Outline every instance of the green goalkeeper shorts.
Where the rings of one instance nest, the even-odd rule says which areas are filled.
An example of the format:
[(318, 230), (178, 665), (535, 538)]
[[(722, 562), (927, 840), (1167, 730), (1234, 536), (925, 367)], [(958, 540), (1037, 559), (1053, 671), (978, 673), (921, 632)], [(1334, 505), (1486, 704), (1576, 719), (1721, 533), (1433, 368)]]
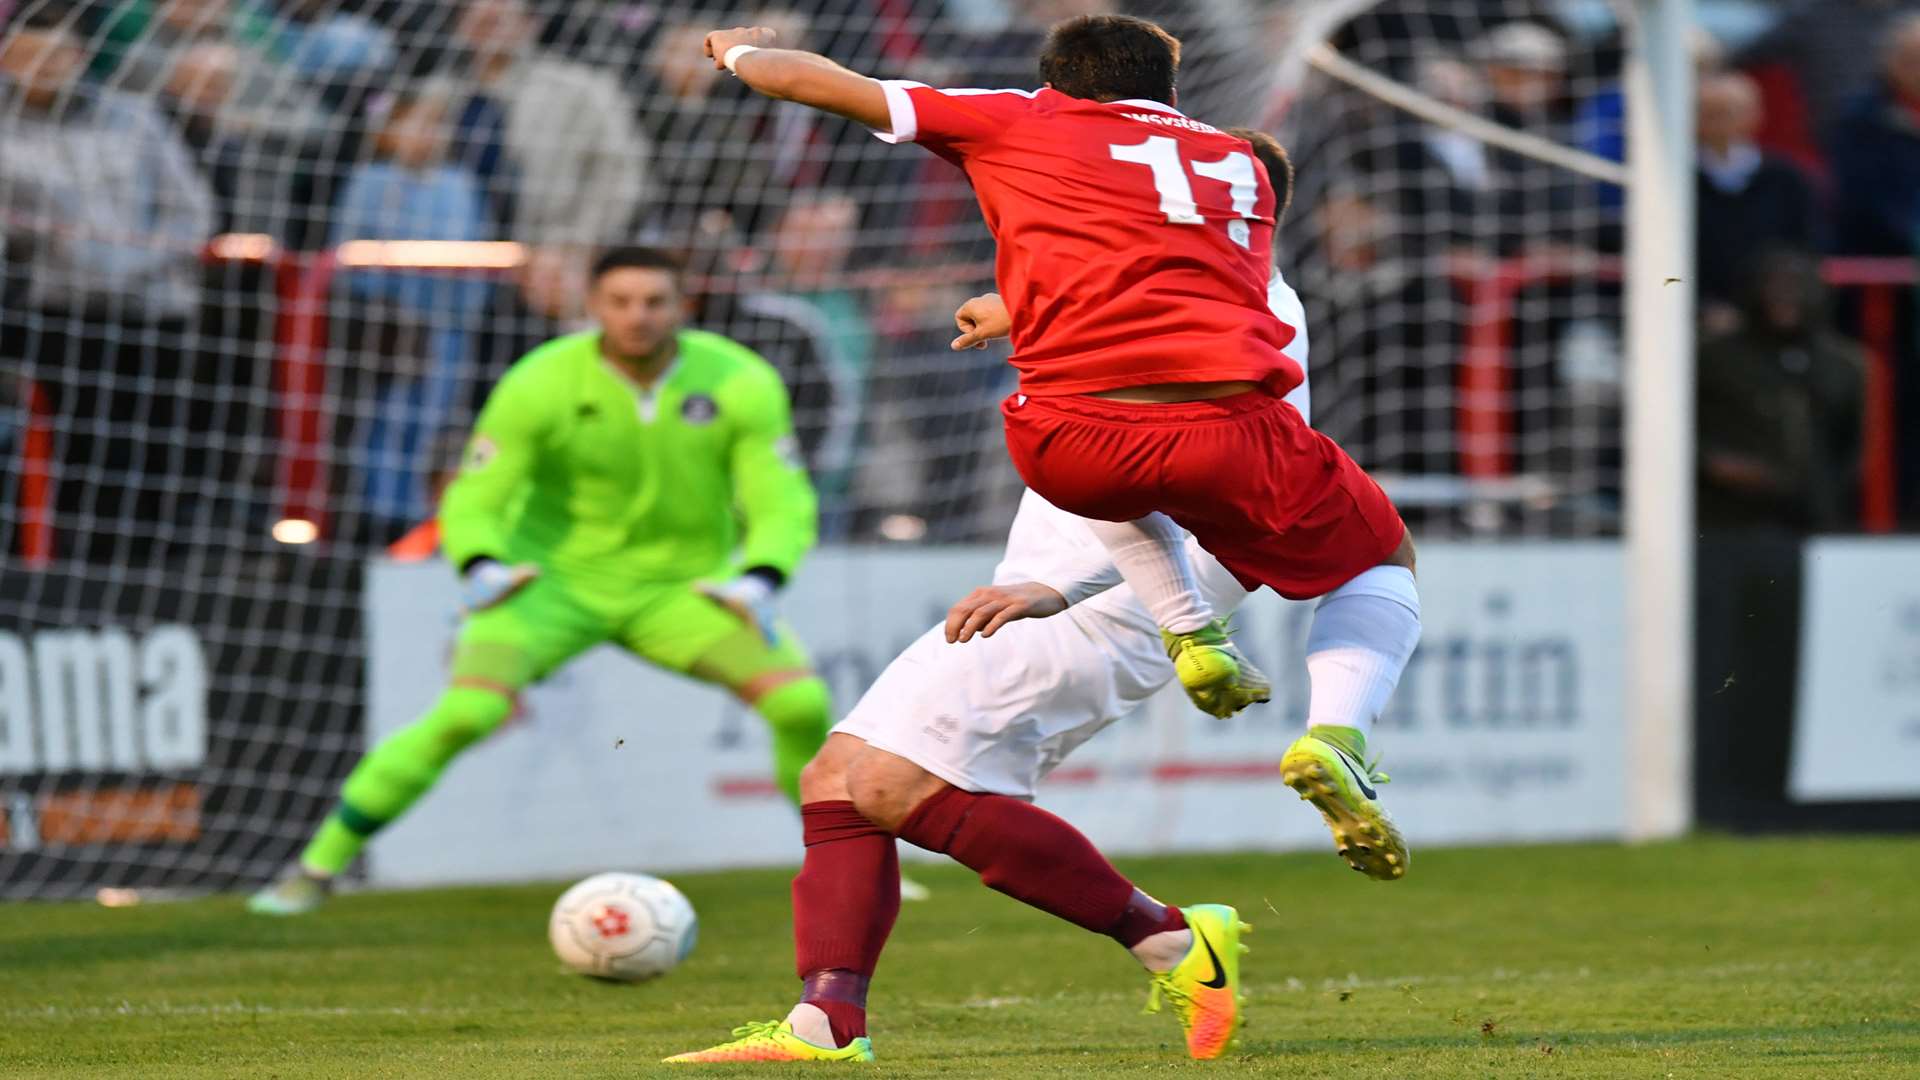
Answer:
[(789, 628), (781, 626), (773, 643), (687, 582), (638, 585), (616, 595), (573, 589), (552, 575), (543, 575), (502, 603), (467, 617), (458, 638), (453, 665), (454, 684), (496, 689), (511, 695), (542, 679), (585, 650), (610, 641), (655, 665), (739, 692), (751, 700), (754, 684), (808, 671), (811, 661)]

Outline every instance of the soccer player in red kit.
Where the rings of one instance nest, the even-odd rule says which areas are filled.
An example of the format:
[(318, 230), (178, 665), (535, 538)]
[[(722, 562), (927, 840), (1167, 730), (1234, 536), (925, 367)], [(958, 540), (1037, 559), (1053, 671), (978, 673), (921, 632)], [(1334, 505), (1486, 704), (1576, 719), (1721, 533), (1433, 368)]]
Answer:
[(1412, 547), (1399, 516), (1380, 488), (1333, 442), (1309, 428), (1282, 398), (1302, 377), (1282, 352), (1294, 332), (1265, 306), (1274, 219), (1273, 187), (1245, 141), (1182, 115), (1175, 106), (1179, 43), (1151, 22), (1103, 14), (1071, 19), (1054, 27), (1040, 60), (1041, 90), (943, 90), (866, 78), (815, 54), (771, 48), (771, 30), (741, 27), (708, 35), (708, 54), (761, 94), (814, 106), (864, 123), (890, 142), (917, 142), (966, 170), (998, 247), (996, 277), (1012, 318), (1020, 390), (1003, 405), (1009, 451), (1027, 484), (1061, 509), (1101, 522), (1098, 532), (1127, 580), (1158, 621), (1183, 685), (1201, 708), (1221, 716), (1266, 697), (1267, 685), (1211, 616), (1179, 540), (1182, 525), (1241, 580), (1298, 599), (1321, 596), (1379, 564), (1412, 565)]

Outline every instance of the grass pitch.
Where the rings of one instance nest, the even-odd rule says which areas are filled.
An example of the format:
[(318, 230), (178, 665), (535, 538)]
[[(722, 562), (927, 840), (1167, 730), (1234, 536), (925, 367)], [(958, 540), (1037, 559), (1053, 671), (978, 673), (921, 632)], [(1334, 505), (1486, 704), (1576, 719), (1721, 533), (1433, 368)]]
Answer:
[[(1237, 1057), (1214, 1063), (1186, 1062), (1172, 1016), (1141, 1016), (1147, 984), (1118, 948), (986, 891), (955, 866), (914, 867), (936, 898), (906, 907), (875, 983), (872, 1018), (880, 1075), (1027, 1077), (1194, 1071), (1310, 1077), (1920, 1077), (1920, 839), (1703, 840), (1633, 849), (1605, 846), (1424, 851), (1404, 883), (1366, 883), (1328, 854), (1131, 859), (1125, 867), (1146, 887), (1170, 899), (1233, 902), (1257, 928), (1246, 968), (1251, 1022)], [(626, 1077), (667, 1074), (657, 1058), (719, 1041), (735, 1023), (783, 1015), (793, 991), (786, 872), (747, 872), (677, 878), (702, 915), (702, 941), (684, 969), (651, 985), (607, 985), (564, 974), (544, 943), (544, 920), (558, 885), (343, 897), (317, 917), (283, 923), (250, 918), (235, 898), (114, 910), (85, 905), (0, 906), (0, 1077)], [(731, 1066), (710, 1075), (791, 1075), (805, 1068)]]

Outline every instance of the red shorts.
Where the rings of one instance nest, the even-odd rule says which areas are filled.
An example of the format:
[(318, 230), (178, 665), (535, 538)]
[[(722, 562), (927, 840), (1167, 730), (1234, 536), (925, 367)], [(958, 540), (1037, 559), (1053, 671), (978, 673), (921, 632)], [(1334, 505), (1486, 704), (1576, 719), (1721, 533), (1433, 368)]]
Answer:
[(1335, 442), (1308, 426), (1294, 407), (1267, 393), (1251, 392), (1213, 400), (1171, 404), (1134, 403), (1085, 396), (1009, 397), (1002, 406), (1009, 452), (1026, 484), (1056, 506), (1083, 517), (1124, 522), (1161, 510), (1184, 527), (1250, 590), (1264, 584), (1291, 600), (1321, 596), (1389, 558), (1405, 537), (1405, 525), (1386, 494)]

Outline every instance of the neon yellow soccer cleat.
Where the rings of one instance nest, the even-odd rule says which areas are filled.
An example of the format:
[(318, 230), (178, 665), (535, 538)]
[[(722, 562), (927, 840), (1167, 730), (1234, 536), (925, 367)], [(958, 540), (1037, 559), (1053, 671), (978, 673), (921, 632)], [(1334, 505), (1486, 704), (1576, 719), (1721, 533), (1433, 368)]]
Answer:
[(1147, 1011), (1158, 1012), (1163, 1002), (1171, 1005), (1183, 1028), (1190, 1057), (1200, 1060), (1218, 1058), (1232, 1046), (1241, 1020), (1239, 959), (1248, 948), (1240, 943), (1241, 935), (1252, 932), (1251, 926), (1239, 920), (1236, 909), (1224, 905), (1207, 904), (1181, 908), (1195, 939), (1186, 957), (1172, 970), (1154, 975)]
[(787, 1020), (750, 1023), (733, 1029), (734, 1040), (704, 1050), (685, 1053), (663, 1059), (666, 1064), (817, 1061), (828, 1062), (873, 1062), (874, 1056), (870, 1039), (864, 1036), (855, 1038), (847, 1047), (836, 1049), (817, 1046), (798, 1037)]
[(1364, 743), (1357, 754), (1335, 737), (1321, 737), (1311, 727), (1284, 755), (1279, 766), (1283, 781), (1319, 810), (1331, 830), (1337, 851), (1353, 869), (1377, 880), (1396, 880), (1404, 876), (1410, 864), (1410, 849), (1387, 811), (1379, 804), (1374, 785), (1387, 783), (1389, 776), (1361, 763)]
[(1189, 633), (1177, 634), (1162, 629), (1162, 639), (1180, 682), (1197, 708), (1214, 717), (1228, 717), (1255, 703), (1269, 701), (1271, 683), (1233, 643), (1224, 620), (1216, 620), (1207, 626)]

